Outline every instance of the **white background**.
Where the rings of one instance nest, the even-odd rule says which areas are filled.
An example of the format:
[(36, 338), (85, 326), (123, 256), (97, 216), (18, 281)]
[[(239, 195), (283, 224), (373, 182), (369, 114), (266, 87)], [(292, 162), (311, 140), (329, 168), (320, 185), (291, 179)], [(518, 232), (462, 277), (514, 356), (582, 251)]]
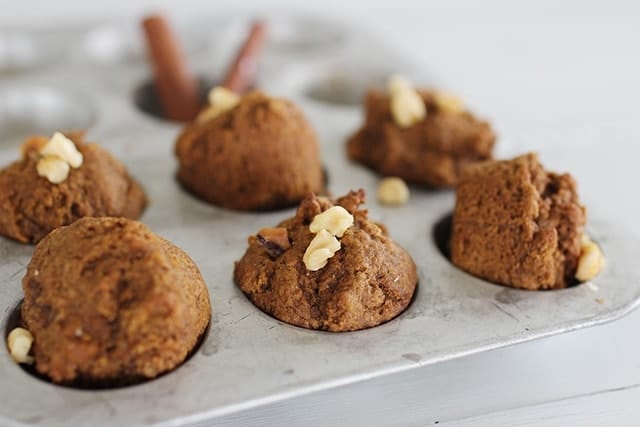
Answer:
[[(595, 182), (591, 188), (583, 190), (585, 203), (602, 199), (598, 191), (611, 193), (608, 199), (617, 204), (618, 220), (639, 232), (640, 205), (635, 183), (640, 181), (640, 172), (635, 171), (635, 157), (617, 163), (616, 149), (631, 153), (640, 136), (640, 7), (634, 1), (533, 1), (528, 3), (511, 1), (349, 1), (325, 0), (321, 2), (247, 1), (173, 1), (151, 2), (138, 0), (86, 1), (0, 1), (0, 26), (16, 28), (39, 26), (55, 27), (70, 22), (118, 19), (132, 20), (149, 11), (164, 11), (172, 15), (250, 13), (279, 11), (317, 13), (351, 21), (385, 37), (404, 54), (413, 58), (448, 88), (457, 93), (494, 122), (502, 138), (501, 152), (510, 153), (529, 148), (552, 149), (551, 145), (561, 144), (577, 150), (598, 145), (603, 153), (603, 168), (577, 171), (579, 181)], [(351, 419), (352, 423), (468, 425), (640, 425), (640, 312), (612, 324), (470, 357), (395, 376), (301, 398), (224, 419), (224, 423), (326, 425)], [(586, 175), (601, 175), (607, 186), (597, 186), (598, 180)], [(388, 405), (370, 406), (383, 395)], [(406, 391), (388, 396), (385, 391), (402, 389), (404, 383)]]

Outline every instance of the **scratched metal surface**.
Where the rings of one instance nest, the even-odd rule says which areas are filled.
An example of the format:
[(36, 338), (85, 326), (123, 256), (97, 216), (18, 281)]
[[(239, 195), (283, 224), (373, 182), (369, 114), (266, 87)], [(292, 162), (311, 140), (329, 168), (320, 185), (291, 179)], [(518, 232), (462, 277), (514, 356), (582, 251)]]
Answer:
[[(0, 160), (3, 165), (18, 157), (20, 136), (34, 131), (49, 132), (58, 127), (89, 126), (90, 136), (123, 160), (148, 191), (152, 203), (141, 220), (190, 254), (200, 268), (211, 293), (213, 314), (211, 330), (197, 353), (176, 371), (150, 382), (122, 389), (92, 391), (61, 388), (32, 377), (12, 362), (5, 350), (0, 353), (0, 420), (1, 424), (52, 425), (186, 425), (204, 422), (237, 410), (318, 390), (594, 325), (615, 319), (635, 308), (640, 297), (640, 274), (634, 267), (632, 254), (640, 252), (640, 240), (606, 221), (610, 207), (596, 202), (590, 212), (590, 232), (601, 244), (608, 260), (605, 271), (594, 281), (598, 290), (585, 286), (551, 292), (525, 292), (501, 287), (473, 278), (451, 266), (434, 245), (433, 226), (453, 209), (453, 192), (430, 192), (413, 188), (410, 204), (395, 209), (378, 205), (374, 198), (377, 176), (345, 160), (344, 138), (358, 126), (361, 119), (357, 101), (363, 86), (379, 83), (384, 75), (400, 69), (428, 84), (434, 80), (400, 58), (382, 63), (362, 54), (370, 50), (360, 48), (372, 40), (335, 24), (327, 30), (320, 26), (309, 33), (318, 36), (296, 45), (296, 26), (280, 20), (276, 40), (268, 49), (259, 84), (269, 92), (294, 99), (301, 104), (318, 131), (333, 193), (338, 194), (359, 186), (368, 191), (371, 217), (387, 224), (394, 239), (411, 253), (420, 270), (420, 284), (415, 300), (405, 313), (387, 324), (365, 331), (337, 334), (305, 330), (280, 323), (256, 309), (232, 284), (233, 264), (245, 251), (247, 236), (292, 214), (293, 209), (263, 214), (237, 213), (209, 206), (184, 193), (174, 181), (175, 162), (171, 150), (180, 126), (141, 114), (132, 100), (135, 90), (149, 77), (138, 46), (112, 43), (110, 54), (68, 58), (41, 65), (10, 67), (0, 61)], [(0, 238), (0, 310), (3, 330), (22, 293), (20, 283), (33, 248)], [(194, 24), (186, 34), (195, 68), (203, 75), (219, 74), (226, 53), (208, 32)], [(545, 150), (542, 158), (553, 158), (553, 165), (577, 162), (572, 152)], [(598, 151), (582, 150), (580, 162), (598, 163)], [(232, 39), (244, 22), (231, 22), (223, 34)], [(59, 35), (62, 40), (82, 40), (88, 33), (78, 29), (75, 37)], [(120, 34), (116, 25), (109, 34)], [(116, 49), (127, 45), (125, 53)]]

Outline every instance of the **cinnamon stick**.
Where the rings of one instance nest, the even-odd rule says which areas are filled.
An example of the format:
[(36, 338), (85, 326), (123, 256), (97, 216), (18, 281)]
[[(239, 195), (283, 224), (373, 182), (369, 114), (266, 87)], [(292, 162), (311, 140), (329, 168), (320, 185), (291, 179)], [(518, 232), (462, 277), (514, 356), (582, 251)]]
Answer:
[(161, 105), (166, 118), (178, 121), (189, 121), (196, 117), (200, 108), (198, 81), (189, 69), (186, 58), (178, 41), (165, 18), (160, 15), (152, 15), (145, 18), (142, 23), (146, 38), (148, 50), (153, 69), (156, 94)]
[(248, 90), (253, 84), (255, 80), (257, 71), (257, 65), (266, 41), (267, 32), (267, 28), (265, 23), (261, 21), (254, 22), (244, 43), (239, 50), (233, 62), (227, 72), (222, 85), (238, 94), (242, 94)]

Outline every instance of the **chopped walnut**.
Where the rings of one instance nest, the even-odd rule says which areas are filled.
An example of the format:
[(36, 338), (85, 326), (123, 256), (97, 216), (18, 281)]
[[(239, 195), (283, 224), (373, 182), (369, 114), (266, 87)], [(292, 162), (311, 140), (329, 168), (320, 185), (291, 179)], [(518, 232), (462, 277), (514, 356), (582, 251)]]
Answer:
[(287, 229), (282, 227), (277, 227), (275, 228), (264, 228), (259, 231), (256, 237), (258, 242), (262, 245), (269, 256), (273, 259), (277, 258), (285, 251), (291, 247)]
[(60, 184), (66, 180), (70, 171), (70, 167), (79, 168), (83, 163), (83, 156), (71, 140), (59, 132), (56, 132), (48, 142), (42, 146), (39, 152), (41, 156), (37, 164), (37, 169), (38, 175), (47, 178), (52, 184)]
[(208, 96), (209, 104), (205, 109), (201, 111), (196, 120), (199, 123), (205, 122), (214, 118), (225, 112), (231, 110), (240, 103), (240, 96), (225, 87), (218, 86), (211, 89)]
[(29, 355), (30, 350), (34, 339), (31, 333), (27, 330), (18, 326), (10, 332), (7, 339), (8, 348), (11, 356), (15, 362), (25, 364), (32, 364), (34, 360), (32, 356)]
[(41, 158), (36, 165), (38, 175), (45, 178), (53, 184), (60, 184), (66, 180), (70, 171), (70, 167), (68, 163), (57, 157), (52, 156)]
[(401, 178), (395, 177), (387, 177), (381, 181), (378, 187), (378, 199), (381, 204), (390, 205), (402, 205), (407, 203), (410, 195), (408, 186), (406, 184)]
[(390, 93), (395, 93), (408, 90), (412, 90), (413, 86), (409, 79), (399, 74), (395, 74), (390, 77), (388, 81), (388, 88)]
[(79, 168), (83, 163), (83, 155), (78, 150), (74, 143), (60, 132), (55, 132), (51, 139), (44, 145), (40, 151), (40, 154), (44, 157), (57, 157), (65, 161), (73, 168)]
[(389, 81), (389, 90), (391, 98), (390, 105), (391, 113), (394, 120), (397, 125), (403, 128), (408, 128), (424, 119), (427, 113), (425, 104), (419, 93), (415, 90), (407, 79), (399, 76), (392, 76)]
[(334, 206), (315, 216), (309, 227), (310, 231), (314, 233), (317, 233), (322, 230), (326, 230), (335, 236), (342, 237), (346, 230), (352, 226), (354, 222), (353, 216), (342, 206)]
[(303, 261), (307, 269), (311, 271), (316, 271), (322, 269), (328, 263), (328, 259), (332, 257), (341, 247), (340, 242), (330, 233), (326, 230), (320, 230), (316, 235), (307, 248), (303, 257)]
[(581, 247), (581, 254), (578, 261), (578, 265), (575, 276), (579, 281), (584, 282), (591, 280), (599, 274), (604, 266), (604, 257), (598, 245), (594, 242), (585, 234), (582, 236)]
[(453, 95), (445, 93), (437, 92), (434, 96), (435, 103), (439, 110), (450, 113), (459, 113), (463, 111), (463, 104), (461, 100), (457, 97)]

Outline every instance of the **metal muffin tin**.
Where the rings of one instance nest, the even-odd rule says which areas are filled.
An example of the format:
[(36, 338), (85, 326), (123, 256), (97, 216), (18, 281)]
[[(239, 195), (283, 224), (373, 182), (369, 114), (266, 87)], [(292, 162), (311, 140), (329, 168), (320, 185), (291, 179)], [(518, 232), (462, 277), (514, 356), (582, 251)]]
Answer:
[[(182, 126), (155, 118), (138, 110), (134, 98), (149, 96), (141, 87), (150, 79), (133, 23), (46, 32), (10, 33), (31, 41), (33, 49), (18, 64), (9, 57), (0, 57), (0, 160), (3, 165), (18, 158), (21, 137), (33, 133), (49, 133), (58, 128), (89, 127), (89, 138), (99, 142), (125, 163), (146, 189), (152, 202), (141, 220), (161, 235), (183, 248), (199, 266), (211, 293), (213, 312), (211, 327), (199, 350), (183, 366), (157, 379), (135, 386), (101, 391), (79, 390), (57, 386), (30, 375), (13, 362), (6, 351), (0, 352), (0, 424), (13, 425), (190, 425), (211, 422), (217, 416), (297, 395), (435, 363), (441, 361), (598, 324), (618, 318), (637, 306), (640, 295), (640, 275), (630, 255), (640, 252), (640, 240), (606, 221), (608, 206), (590, 210), (589, 232), (601, 245), (607, 258), (606, 268), (593, 283), (559, 291), (531, 292), (502, 287), (474, 278), (452, 266), (437, 248), (433, 228), (454, 208), (453, 191), (434, 192), (413, 188), (409, 204), (394, 208), (379, 206), (374, 198), (379, 176), (345, 159), (344, 139), (361, 124), (361, 109), (357, 102), (366, 86), (382, 84), (387, 74), (400, 70), (422, 83), (433, 84), (433, 80), (372, 37), (337, 23), (280, 18), (273, 21), (274, 38), (266, 52), (258, 85), (273, 95), (291, 98), (302, 106), (319, 133), (331, 191), (337, 196), (355, 187), (367, 190), (371, 218), (386, 223), (394, 239), (411, 253), (420, 270), (420, 284), (413, 302), (401, 316), (374, 329), (340, 334), (301, 329), (278, 321), (256, 309), (232, 283), (233, 264), (245, 252), (248, 236), (293, 214), (293, 209), (257, 214), (229, 211), (203, 203), (183, 191), (174, 180), (173, 143)], [(215, 26), (203, 19), (201, 23), (181, 26), (189, 29), (180, 33), (199, 75), (216, 79), (249, 21), (240, 19)], [(22, 297), (21, 280), (33, 249), (0, 237), (0, 309), (3, 332), (11, 326), (11, 315)], [(67, 40), (67, 50), (55, 44)], [(59, 52), (39, 57), (38, 52)]]

